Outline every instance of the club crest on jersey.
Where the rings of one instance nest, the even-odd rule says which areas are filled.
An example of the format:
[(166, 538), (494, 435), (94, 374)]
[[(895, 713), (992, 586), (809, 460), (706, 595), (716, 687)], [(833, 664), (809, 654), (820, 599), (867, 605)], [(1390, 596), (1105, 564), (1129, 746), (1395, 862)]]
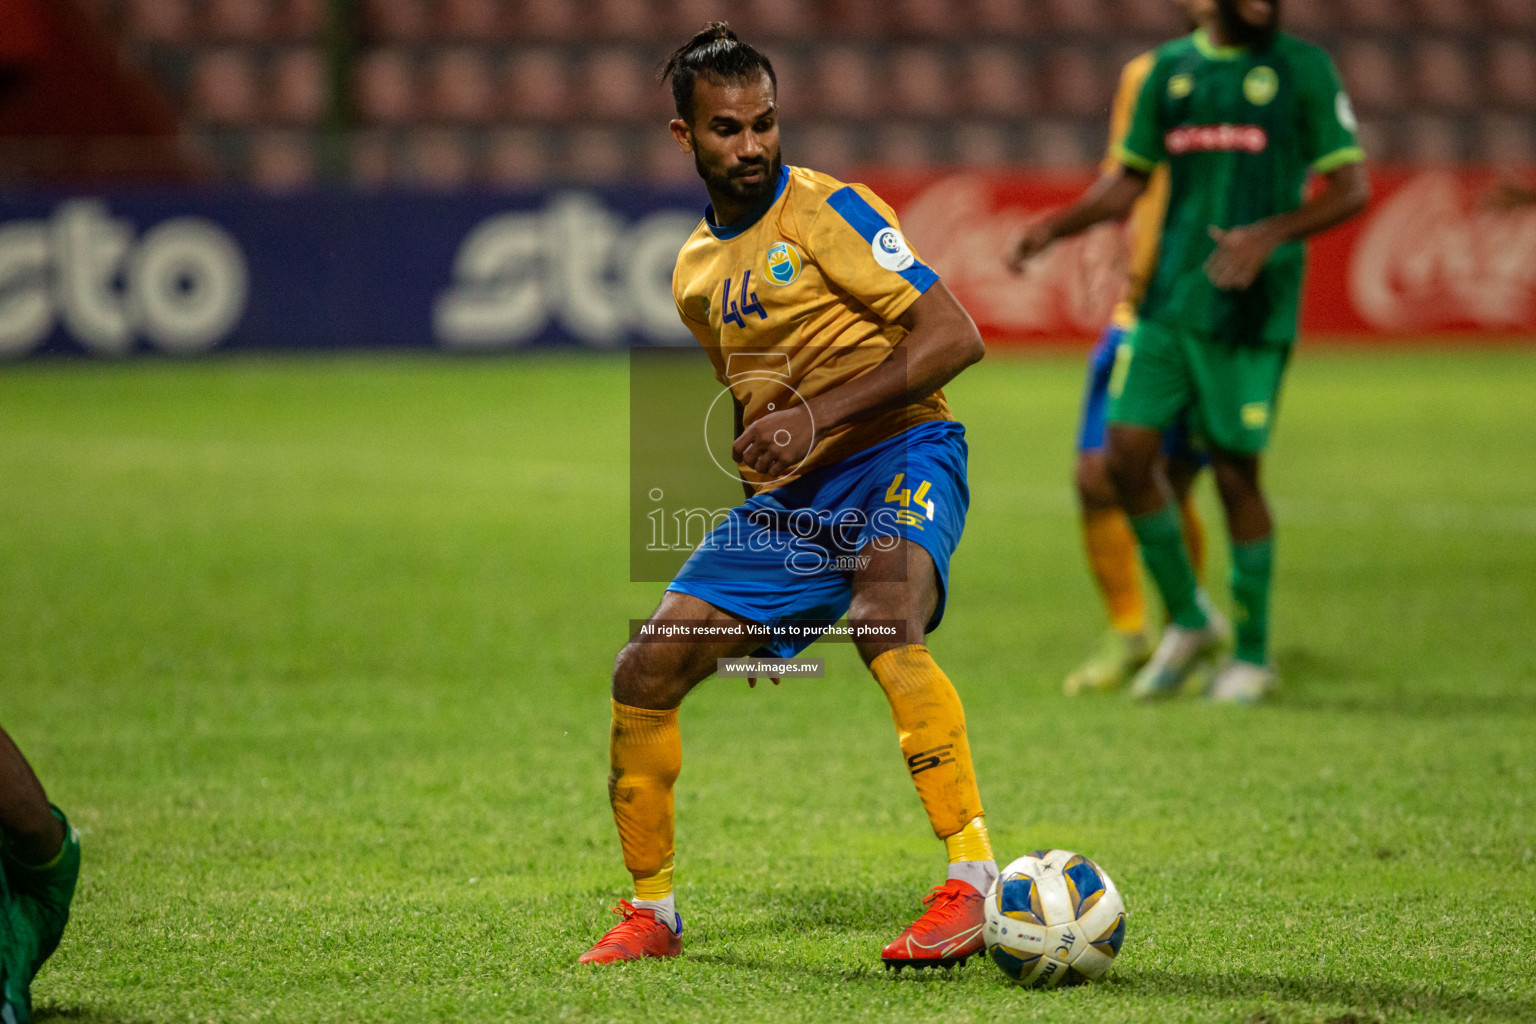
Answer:
[(1180, 99), (1188, 96), (1192, 93), (1194, 85), (1193, 75), (1182, 73), (1170, 77), (1167, 87), (1168, 96), (1173, 99)]
[(895, 272), (904, 271), (915, 263), (916, 259), (900, 232), (888, 226), (875, 233), (870, 247), (875, 260), (882, 268)]
[(1246, 99), (1255, 106), (1265, 106), (1273, 100), (1278, 92), (1279, 82), (1277, 73), (1270, 67), (1261, 65), (1253, 68), (1246, 75), (1243, 82), (1243, 92)]
[(787, 242), (781, 241), (771, 246), (767, 253), (765, 264), (765, 274), (772, 283), (782, 286), (792, 284), (800, 275), (803, 264), (801, 255), (795, 246)]

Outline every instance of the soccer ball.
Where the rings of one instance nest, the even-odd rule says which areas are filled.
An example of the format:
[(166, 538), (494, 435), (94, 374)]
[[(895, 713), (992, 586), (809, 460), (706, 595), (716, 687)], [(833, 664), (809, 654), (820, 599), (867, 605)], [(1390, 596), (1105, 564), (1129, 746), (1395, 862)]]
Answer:
[(1050, 987), (1083, 983), (1105, 975), (1119, 951), (1125, 935), (1125, 908), (1116, 885), (1100, 867), (1081, 855), (1065, 850), (1036, 851), (1007, 865), (988, 894), (985, 907), (985, 943), (990, 956), (1010, 979), (1023, 986)]

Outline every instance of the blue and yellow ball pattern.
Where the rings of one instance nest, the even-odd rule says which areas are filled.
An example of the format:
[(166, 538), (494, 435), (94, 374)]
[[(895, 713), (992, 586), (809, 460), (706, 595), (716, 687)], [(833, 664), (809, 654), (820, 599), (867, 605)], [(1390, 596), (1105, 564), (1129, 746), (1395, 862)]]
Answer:
[(1068, 850), (1037, 851), (1007, 864), (988, 897), (985, 913), (985, 936), (989, 956), (1012, 981), (1025, 986), (1044, 987), (1079, 984), (1105, 975), (1124, 942), (1126, 914), (1121, 896), (1110, 877), (1092, 861)]

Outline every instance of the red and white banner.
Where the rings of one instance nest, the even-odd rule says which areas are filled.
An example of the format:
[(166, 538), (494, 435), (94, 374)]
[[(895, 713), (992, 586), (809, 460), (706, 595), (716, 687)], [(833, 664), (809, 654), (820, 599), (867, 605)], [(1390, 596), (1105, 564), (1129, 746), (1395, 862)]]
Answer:
[[(1479, 171), (1379, 169), (1372, 172), (1373, 200), (1365, 214), (1312, 240), (1301, 334), (1364, 341), (1483, 336), (1505, 340), (1536, 339), (1536, 209), (1495, 213), (1481, 208), (1479, 199), (1494, 177)], [(872, 172), (861, 178), (896, 209), (907, 238), (967, 307), (990, 342), (1008, 344), (1092, 337), (1100, 331), (1122, 287), (1126, 249), (1121, 228), (1105, 225), (1050, 248), (1019, 278), (1008, 272), (1003, 260), (1027, 223), (1045, 211), (1071, 201), (1093, 181), (1090, 175), (1060, 172), (910, 176)]]

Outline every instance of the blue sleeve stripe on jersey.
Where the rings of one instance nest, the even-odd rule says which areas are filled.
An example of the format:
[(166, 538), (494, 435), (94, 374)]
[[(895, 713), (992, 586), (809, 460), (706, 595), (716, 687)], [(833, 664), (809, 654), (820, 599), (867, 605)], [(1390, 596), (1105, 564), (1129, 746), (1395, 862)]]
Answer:
[[(852, 186), (845, 186), (828, 197), (828, 204), (872, 246), (876, 236), (881, 230), (892, 227)], [(937, 274), (920, 261), (914, 259), (914, 263), (906, 269), (897, 273), (920, 293), (925, 292), (938, 280)]]

